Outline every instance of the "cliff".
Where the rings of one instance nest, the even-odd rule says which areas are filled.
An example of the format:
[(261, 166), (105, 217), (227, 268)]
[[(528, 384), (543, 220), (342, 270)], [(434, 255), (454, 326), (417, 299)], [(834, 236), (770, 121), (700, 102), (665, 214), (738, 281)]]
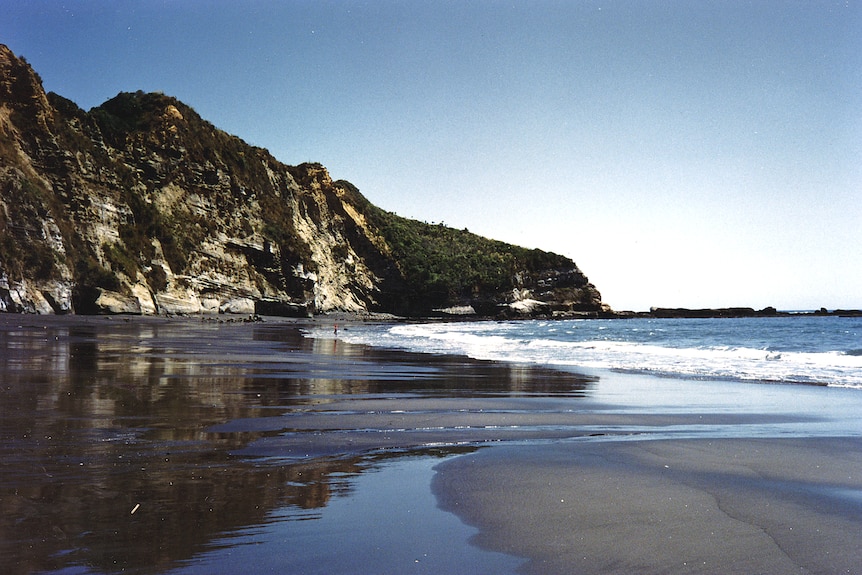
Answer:
[(537, 250), (528, 250), (461, 231), (405, 219), (374, 207), (351, 183), (333, 180), (320, 164), (283, 165), (268, 153), (214, 127), (188, 106), (171, 97), (154, 93), (124, 93), (87, 112), (59, 95), (44, 92), (39, 75), (5, 46), (0, 45), (0, 311), (47, 313), (252, 313), (292, 315), (338, 311), (418, 315), (459, 306), (485, 314), (570, 314), (602, 311), (601, 295), (569, 258)]

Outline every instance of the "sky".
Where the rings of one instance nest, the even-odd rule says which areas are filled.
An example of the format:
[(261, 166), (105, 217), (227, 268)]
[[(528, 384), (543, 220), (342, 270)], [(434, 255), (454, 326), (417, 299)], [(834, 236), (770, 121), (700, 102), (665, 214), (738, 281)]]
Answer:
[(571, 257), (615, 310), (641, 310), (658, 307), (774, 306), (779, 309), (862, 308), (862, 0), (581, 1), (423, 0), (335, 1), (199, 0), (0, 0), (0, 40), (38, 71), (45, 87), (89, 110), (122, 91), (158, 91), (179, 98), (219, 128), (269, 150), (283, 163), (321, 162), (335, 179), (350, 180), (375, 205), (397, 214)]

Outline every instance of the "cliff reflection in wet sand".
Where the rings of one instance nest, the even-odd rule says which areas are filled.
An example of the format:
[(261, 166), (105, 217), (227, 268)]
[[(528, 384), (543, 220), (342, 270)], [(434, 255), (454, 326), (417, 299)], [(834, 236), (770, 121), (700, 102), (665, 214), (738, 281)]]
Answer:
[[(385, 399), (392, 415), (391, 402), (437, 402), (438, 412), (451, 419), (451, 401), (473, 398), (493, 406), (494, 397), (554, 393), (579, 395), (590, 382), (553, 372), (448, 358), (432, 358), (382, 352), (331, 341), (303, 339), (297, 322), (234, 323), (154, 318), (130, 319), (10, 316), (0, 316), (0, 459), (0, 572), (14, 574), (86, 566), (90, 572), (153, 572), (171, 569), (230, 540), (231, 534), (266, 522), (276, 508), (296, 509), (296, 519), (309, 519), (334, 496), (350, 494), (352, 478), (382, 459), (410, 450), (444, 454), (461, 442), (448, 435), (457, 425), (424, 426), (418, 421), (391, 426), (381, 425), (371, 442), (368, 426), (383, 420), (355, 418), (364, 410), (373, 417)], [(467, 440), (483, 441), (480, 429), (477, 435)]]

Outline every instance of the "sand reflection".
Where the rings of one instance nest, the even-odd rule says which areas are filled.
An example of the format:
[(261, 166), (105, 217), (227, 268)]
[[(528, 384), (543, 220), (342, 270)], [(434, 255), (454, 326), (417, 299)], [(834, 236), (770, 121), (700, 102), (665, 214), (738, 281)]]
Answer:
[[(332, 341), (304, 339), (293, 324), (226, 324), (210, 321), (151, 318), (46, 318), (2, 316), (0, 320), (0, 371), (2, 375), (0, 439), (0, 572), (18, 574), (85, 566), (90, 572), (153, 572), (169, 570), (225, 542), (225, 536), (272, 520), (273, 512), (308, 520), (335, 497), (350, 495), (352, 478), (384, 459), (414, 448), (441, 454), (472, 449), (445, 432), (439, 441), (431, 434), (416, 439), (394, 433), (379, 420), (327, 418), (341, 428), (352, 425), (378, 440), (358, 444), (334, 440), (316, 424), (295, 426), (312, 412), (334, 414), (372, 407), (374, 401), (444, 401), (437, 406), (446, 413), (458, 408), (445, 401), (555, 394), (578, 397), (588, 388), (590, 380), (543, 371), (481, 363), (457, 358), (433, 358), (405, 355), (383, 360), (380, 352)], [(368, 425), (380, 425), (380, 433), (368, 434)]]

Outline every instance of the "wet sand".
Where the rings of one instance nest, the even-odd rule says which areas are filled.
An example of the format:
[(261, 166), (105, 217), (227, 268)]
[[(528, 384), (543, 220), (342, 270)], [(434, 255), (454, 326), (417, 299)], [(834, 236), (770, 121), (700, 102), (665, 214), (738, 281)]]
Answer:
[[(862, 394), (857, 390), (663, 379), (610, 373), (563, 372), (537, 367), (371, 349), (328, 339), (304, 339), (298, 329), (320, 323), (273, 321), (257, 324), (158, 318), (43, 318), (0, 315), (0, 458), (0, 573), (247, 573), (256, 549), (267, 556), (256, 563), (273, 572), (374, 573), (859, 573), (862, 553)], [(438, 506), (471, 526), (454, 537), (470, 540), (481, 553), (458, 546)], [(406, 480), (411, 489), (394, 492)]]
[[(326, 322), (267, 319), (262, 323), (209, 318), (36, 317), (0, 315), (0, 573), (14, 575), (36, 573), (245, 574), (251, 565), (272, 573), (508, 573), (523, 560), (486, 552), (466, 543), (475, 531), (438, 508), (430, 487), (434, 463), (501, 439), (491, 420), (469, 422), (491, 411), (530, 424), (518, 413), (583, 399), (593, 379), (544, 369), (474, 361), (465, 358), (389, 352), (301, 336), (300, 329)], [(498, 432), (518, 434), (517, 425)]]
[(739, 573), (804, 573), (813, 574), (862, 573), (862, 422), (862, 401), (857, 390), (780, 385), (668, 379), (605, 373), (597, 385), (585, 411), (604, 420), (590, 435), (547, 442), (518, 443), (487, 448), (439, 464), (432, 486), (441, 506), (481, 530), (473, 542), (481, 547), (529, 559), (519, 572), (549, 574)]
[(862, 568), (862, 442), (858, 438), (822, 439), (739, 439), (624, 441), (574, 441), (536, 446), (497, 447), (439, 464), (433, 486), (442, 507), (481, 529), (473, 542), (482, 547), (531, 559), (522, 572), (539, 574), (750, 573), (859, 573)]

